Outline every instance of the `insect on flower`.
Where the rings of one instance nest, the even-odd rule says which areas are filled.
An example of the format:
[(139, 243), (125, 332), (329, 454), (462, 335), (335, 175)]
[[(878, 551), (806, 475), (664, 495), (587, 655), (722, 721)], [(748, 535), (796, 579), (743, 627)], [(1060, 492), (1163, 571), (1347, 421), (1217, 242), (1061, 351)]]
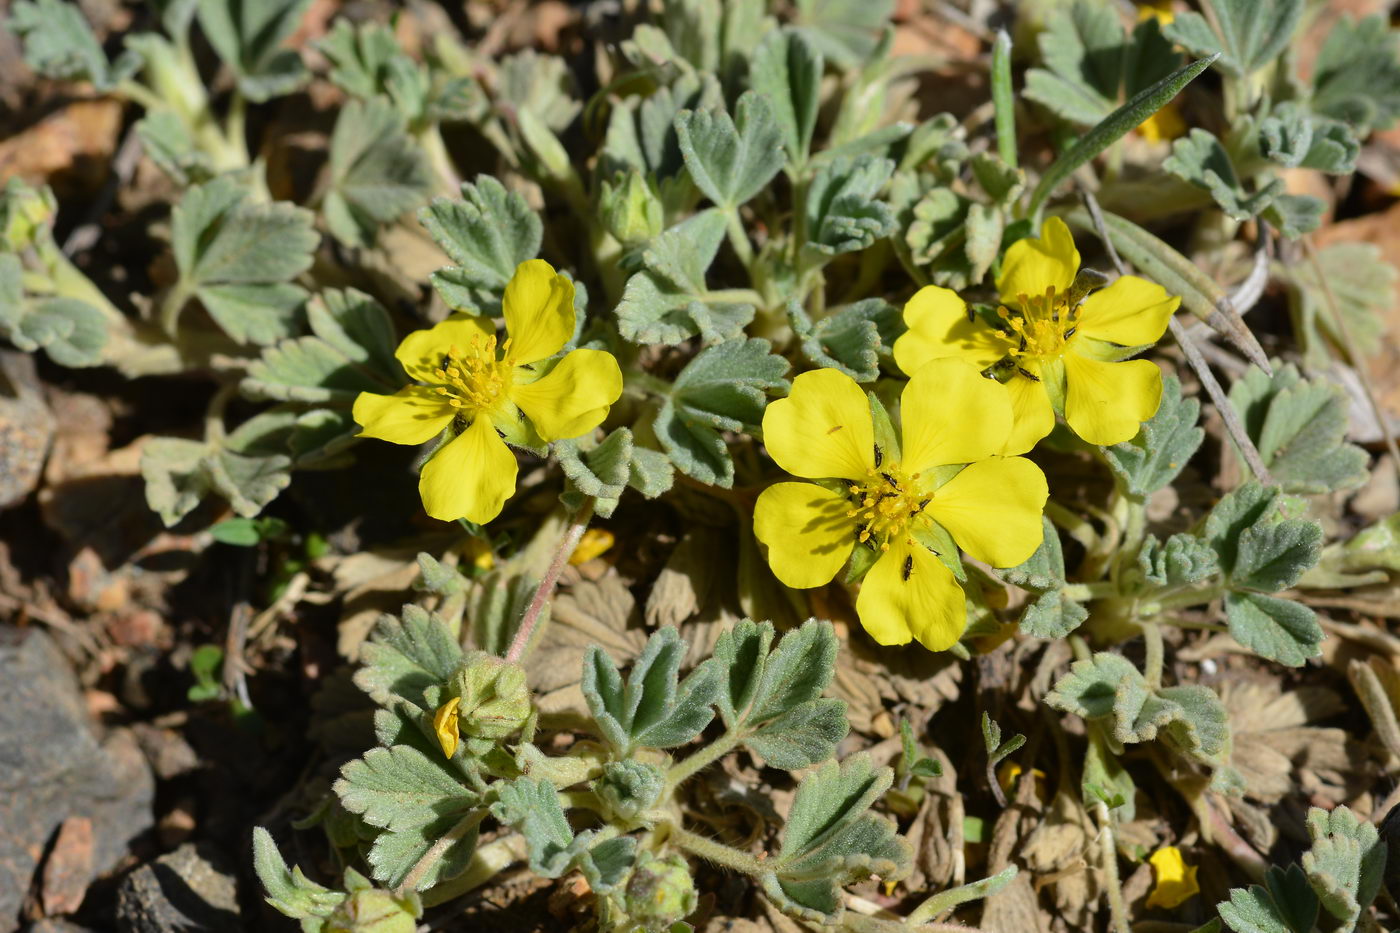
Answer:
[(429, 329), (411, 332), (394, 353), (414, 383), (391, 395), (360, 393), (352, 411), (363, 436), (406, 445), (423, 444), (446, 430), (453, 436), (440, 446), (422, 468), (418, 487), (428, 515), (447, 521), (463, 518), (482, 524), (496, 517), (515, 488), (517, 461), (507, 442), (527, 447), (578, 436), (599, 426), (621, 393), (622, 377), (616, 358), (604, 351), (578, 348), (553, 361), (575, 332), (574, 285), (541, 259), (521, 262), (504, 291), (503, 308), (507, 338), (499, 344), (492, 320), (459, 312)]
[(832, 368), (805, 373), (795, 378), (790, 396), (770, 404), (763, 417), (764, 443), (773, 459), (790, 474), (821, 482), (779, 482), (760, 493), (755, 512), (755, 534), (766, 547), (773, 572), (787, 586), (806, 589), (828, 583), (858, 548), (874, 559), (861, 584), (856, 607), (863, 626), (881, 645), (903, 644), (915, 639), (932, 650), (945, 650), (958, 640), (966, 625), (964, 594), (939, 550), (955, 544), (969, 555), (997, 567), (1015, 566), (1030, 557), (1042, 540), (1041, 512), (1047, 497), (1046, 478), (1037, 466), (1024, 458), (999, 456), (1013, 425), (1008, 389), (959, 359), (930, 362), (912, 377), (901, 396), (902, 436), (895, 445), (877, 446), (871, 402), (852, 378)]
[(998, 328), (984, 322), (951, 290), (934, 286), (922, 287), (905, 306), (904, 318), (909, 330), (896, 341), (893, 355), (906, 374), (914, 374), (931, 359), (960, 358), (1005, 380), (1015, 412), (1015, 425), (1003, 454), (1022, 454), (1052, 430), (1058, 412), (1077, 435), (1093, 444), (1108, 446), (1130, 440), (1160, 406), (1162, 374), (1150, 360), (1122, 359), (1125, 349), (1153, 344), (1161, 337), (1180, 302), (1159, 285), (1135, 276), (1124, 276), (1075, 304), (1072, 289), (1081, 261), (1068, 228), (1061, 219), (1052, 217), (1043, 225), (1041, 237), (1016, 241), (1008, 250), (997, 284), (1001, 298)]

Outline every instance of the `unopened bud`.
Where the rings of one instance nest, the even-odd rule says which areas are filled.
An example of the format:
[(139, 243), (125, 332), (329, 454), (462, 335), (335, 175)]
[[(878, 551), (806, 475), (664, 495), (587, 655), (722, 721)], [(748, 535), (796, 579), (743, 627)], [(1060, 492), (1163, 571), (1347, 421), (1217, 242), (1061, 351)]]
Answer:
[(663, 225), (663, 207), (657, 195), (640, 172), (634, 168), (613, 183), (603, 182), (600, 200), (601, 217), (608, 232), (624, 245), (631, 246), (644, 242), (660, 233)]
[(36, 189), (18, 178), (11, 178), (0, 198), (0, 246), (12, 251), (22, 250), (30, 246), (41, 229), (51, 224), (56, 208), (56, 202), (51, 191), (46, 187)]
[(625, 889), (625, 908), (630, 920), (647, 931), (664, 930), (695, 911), (698, 904), (698, 897), (689, 868), (683, 857), (676, 855), (661, 858), (642, 852)]

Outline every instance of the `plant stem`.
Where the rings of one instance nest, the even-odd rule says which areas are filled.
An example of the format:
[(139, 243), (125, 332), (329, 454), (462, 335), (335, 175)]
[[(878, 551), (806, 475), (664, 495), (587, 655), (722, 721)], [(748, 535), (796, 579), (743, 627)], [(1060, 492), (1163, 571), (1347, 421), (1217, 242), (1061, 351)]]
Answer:
[(552, 595), (562, 572), (587, 527), (593, 511), (591, 498), (574, 516), (561, 538), (550, 565), (537, 587), (521, 619), (513, 640), (504, 659), (512, 663), (521, 661), (529, 646), (545, 607)]
[(1149, 687), (1155, 690), (1161, 685), (1161, 680), (1164, 664), (1164, 643), (1160, 626), (1155, 622), (1140, 622), (1144, 637), (1146, 650), (1144, 675)]
[(435, 887), (423, 894), (423, 902), (426, 907), (433, 907), (451, 900), (483, 885), (512, 864), (527, 859), (527, 850), (524, 837), (518, 834), (510, 834), (478, 848), (468, 867), (462, 874)]
[(740, 261), (749, 273), (750, 282), (753, 278), (752, 269), (754, 259), (752, 246), (744, 229), (737, 207), (727, 212), (727, 226), (728, 238)]
[(1069, 583), (1061, 590), (1066, 597), (1078, 602), (1113, 597), (1120, 595), (1116, 584), (1110, 581), (1096, 581), (1087, 583)]
[(725, 733), (709, 745), (671, 766), (666, 775), (666, 784), (668, 792), (700, 770), (711, 764), (735, 748), (745, 737), (743, 731), (735, 729)]
[(1015, 123), (1014, 96), (1011, 69), (1011, 39), (1005, 30), (999, 30), (993, 43), (991, 65), (991, 84), (997, 145), (1001, 160), (1012, 169), (1018, 168), (1018, 159)]
[(423, 878), (442, 857), (450, 847), (477, 827), (490, 812), (487, 808), (483, 807), (467, 814), (460, 820), (445, 834), (437, 839), (418, 861), (412, 866), (398, 887), (399, 896), (415, 891)]
[(763, 861), (747, 853), (691, 832), (673, 823), (667, 823), (667, 830), (671, 841), (679, 847), (699, 857), (733, 870), (756, 876), (769, 870)]
[(1112, 926), (1114, 933), (1130, 933), (1126, 907), (1123, 899), (1118, 869), (1116, 846), (1108, 806), (1100, 801), (1096, 809), (1098, 815), (1100, 851), (1104, 876), (1103, 884), (1109, 902)]

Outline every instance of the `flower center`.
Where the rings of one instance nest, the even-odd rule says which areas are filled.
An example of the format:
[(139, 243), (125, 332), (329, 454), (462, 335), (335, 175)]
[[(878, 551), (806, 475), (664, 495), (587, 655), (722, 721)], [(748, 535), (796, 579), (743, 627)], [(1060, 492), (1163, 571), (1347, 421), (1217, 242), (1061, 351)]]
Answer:
[[(514, 364), (509, 358), (497, 359), (497, 337), (474, 334), (467, 349), (454, 345), (443, 355), (440, 367), (433, 372), (439, 383), (435, 390), (454, 408), (472, 414), (493, 409), (504, 395), (507, 382)], [(501, 349), (503, 354), (508, 354), (510, 341), (506, 340)]]
[(869, 470), (865, 483), (848, 483), (848, 498), (852, 506), (847, 512), (847, 517), (856, 519), (859, 528), (857, 540), (861, 543), (877, 543), (882, 551), (889, 550), (891, 541), (905, 532), (909, 524), (929, 502), (930, 497), (923, 492), (918, 473), (906, 474), (899, 465), (886, 463), (883, 467)]
[(1077, 308), (1070, 307), (1067, 293), (1058, 291), (1050, 285), (1044, 294), (1031, 296), (1024, 293), (1018, 295), (1019, 313), (1000, 306), (997, 312), (1020, 342), (1010, 354), (1018, 360), (1024, 357), (1039, 359), (1055, 358), (1063, 353), (1066, 341), (1073, 336), (1076, 328)]

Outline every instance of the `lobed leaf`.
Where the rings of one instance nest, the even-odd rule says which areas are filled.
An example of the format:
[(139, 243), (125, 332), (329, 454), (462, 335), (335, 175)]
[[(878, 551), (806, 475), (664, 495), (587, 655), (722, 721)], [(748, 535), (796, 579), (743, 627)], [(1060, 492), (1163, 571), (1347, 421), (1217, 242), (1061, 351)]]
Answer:
[(764, 189), (784, 164), (782, 133), (767, 97), (748, 90), (738, 99), (734, 119), (722, 110), (680, 111), (675, 118), (677, 140), (689, 172), (697, 187), (722, 210), (733, 211)]
[(461, 664), (464, 657), (461, 647), (442, 618), (413, 604), (406, 604), (400, 616), (381, 615), (369, 640), (361, 647), (362, 666), (354, 676), (355, 684), (381, 706), (391, 706), (398, 697), (418, 707), (425, 706), (424, 692), (429, 688), (446, 684)]
[(787, 308), (789, 324), (801, 339), (801, 350), (806, 359), (818, 367), (828, 367), (840, 370), (859, 382), (872, 382), (879, 377), (881, 362), (892, 359), (893, 342), (905, 331), (900, 309), (878, 298), (871, 298), (859, 301), (834, 311), (814, 323), (797, 301), (790, 301)]
[(480, 803), (479, 795), (465, 787), (441, 758), (432, 758), (413, 746), (401, 745), (388, 748), (375, 748), (341, 767), (341, 777), (334, 783), (334, 791), (346, 809), (361, 816), (369, 824), (394, 833), (430, 824), (443, 818), (472, 809)]
[(367, 247), (375, 243), (379, 228), (426, 202), (435, 181), (426, 153), (406, 132), (404, 119), (387, 99), (376, 97), (367, 101), (351, 100), (341, 110), (331, 137), (329, 162), (331, 181), (322, 205), (330, 232), (347, 245)]
[(462, 200), (436, 198), (418, 212), (420, 222), (455, 265), (434, 272), (430, 278), (444, 301), (453, 309), (498, 314), (504, 289), (519, 264), (536, 256), (542, 240), (542, 223), (520, 194), (508, 191), (493, 176), (481, 175), (475, 182), (462, 185)]
[(1197, 399), (1182, 396), (1179, 380), (1172, 374), (1163, 377), (1161, 404), (1153, 417), (1143, 424), (1138, 434), (1131, 440), (1103, 449), (1106, 460), (1118, 478), (1132, 495), (1144, 498), (1168, 485), (1179, 475), (1204, 439), (1204, 430), (1198, 426), (1200, 405)]

